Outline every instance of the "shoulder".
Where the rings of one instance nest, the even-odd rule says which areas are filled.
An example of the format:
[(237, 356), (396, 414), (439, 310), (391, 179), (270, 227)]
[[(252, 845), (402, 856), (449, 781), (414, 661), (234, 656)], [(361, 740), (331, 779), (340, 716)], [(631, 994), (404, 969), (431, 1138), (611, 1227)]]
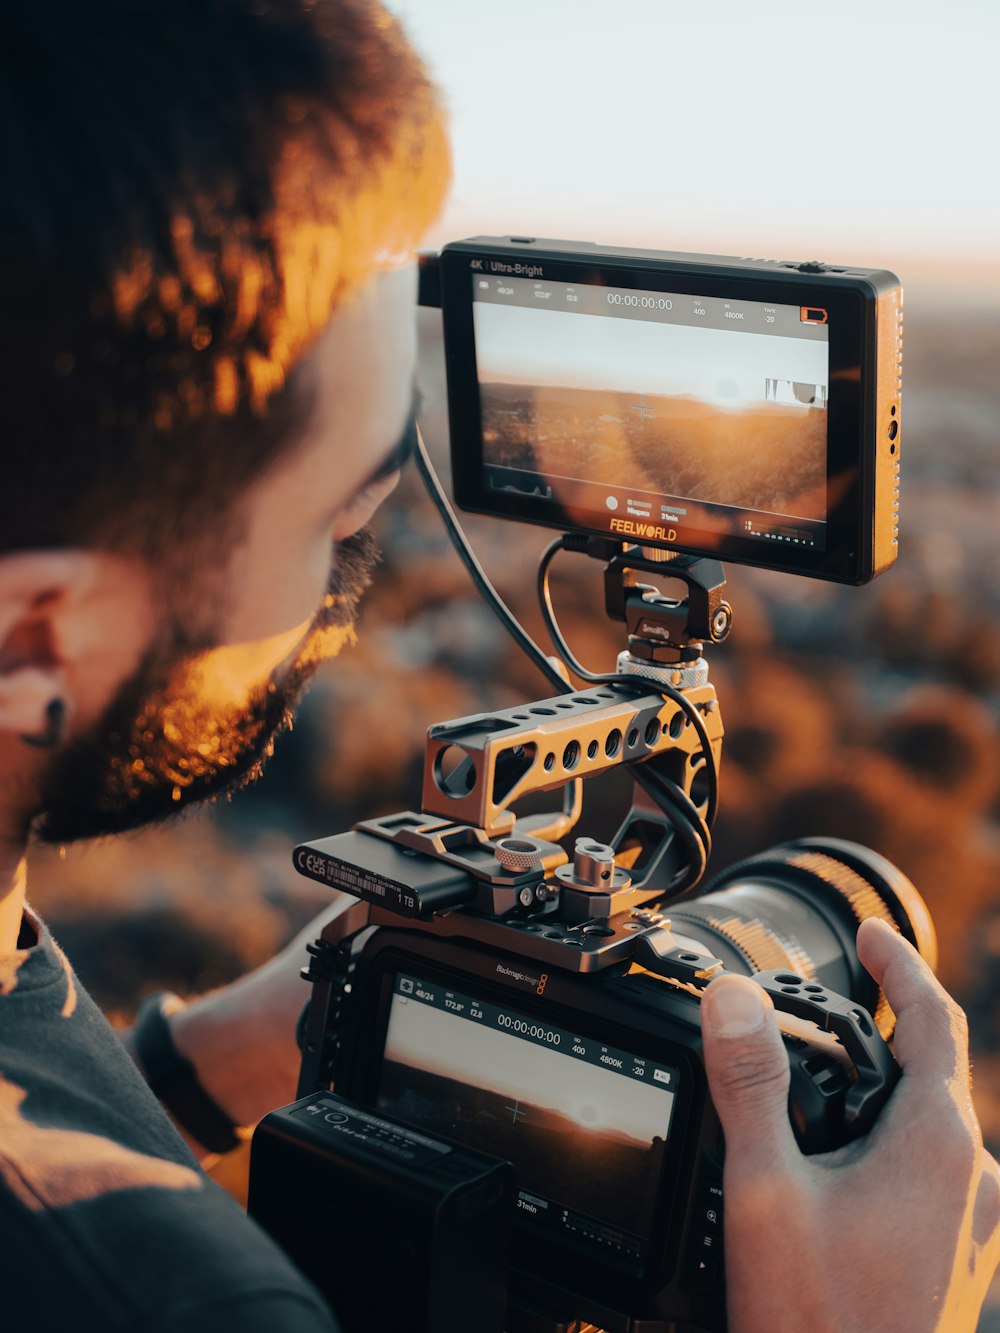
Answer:
[(36, 1176), (8, 1153), (6, 1142), (0, 1152), (0, 1277), (5, 1327), (13, 1329), (72, 1327), (76, 1333), (123, 1331), (143, 1327), (188, 1333), (265, 1330), (269, 1333), (334, 1333), (336, 1325), (320, 1297), (269, 1238), (220, 1190), (197, 1171), (149, 1158), (150, 1170), (137, 1160), (122, 1168), (117, 1144), (80, 1134), (79, 1139), (98, 1139), (82, 1155), (79, 1141), (70, 1147), (75, 1157), (54, 1188), (50, 1176), (43, 1200)]

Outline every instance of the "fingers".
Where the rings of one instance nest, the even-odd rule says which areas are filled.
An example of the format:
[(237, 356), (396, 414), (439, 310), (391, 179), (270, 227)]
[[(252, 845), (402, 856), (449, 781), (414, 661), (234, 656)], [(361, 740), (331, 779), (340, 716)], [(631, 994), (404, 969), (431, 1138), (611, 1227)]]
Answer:
[(701, 1015), (705, 1061), (711, 1095), (725, 1132), (727, 1171), (734, 1165), (769, 1170), (800, 1155), (790, 1126), (788, 1109), (789, 1065), (770, 997), (754, 981), (738, 975), (727, 974), (712, 982), (702, 998)]
[(969, 1085), (968, 1032), (964, 1013), (939, 983), (922, 957), (904, 938), (883, 921), (873, 918), (863, 921), (858, 933), (857, 947), (860, 960), (884, 992), (897, 1020), (893, 1052), (907, 1077), (936, 1082), (958, 1080), (963, 1087)]

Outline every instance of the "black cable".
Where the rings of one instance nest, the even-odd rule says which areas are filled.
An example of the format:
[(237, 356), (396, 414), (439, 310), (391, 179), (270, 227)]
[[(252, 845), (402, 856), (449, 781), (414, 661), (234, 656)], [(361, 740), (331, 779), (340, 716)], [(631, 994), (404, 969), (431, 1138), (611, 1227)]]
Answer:
[(633, 766), (633, 773), (643, 775), (644, 782), (648, 779), (648, 787), (655, 787), (660, 794), (659, 800), (667, 802), (692, 829), (704, 848), (706, 861), (711, 854), (712, 848), (712, 836), (711, 829), (705, 817), (691, 798), (677, 783), (658, 770), (655, 757), (647, 762)]
[[(416, 431), (415, 463), (429, 495), (441, 517), (449, 537), (477, 590), (518, 645), (533, 662), (558, 694), (573, 693), (573, 686), (566, 681), (541, 648), (522, 627), (494, 587), (463, 532), (431, 461), (418, 424)], [(580, 779), (573, 779), (566, 785), (563, 795), (563, 808), (572, 825), (578, 821), (582, 808), (582, 787)]]
[[(656, 771), (644, 764), (636, 764), (631, 769), (634, 780), (646, 789), (651, 798), (669, 816), (673, 828), (686, 851), (686, 861), (666, 890), (675, 901), (688, 888), (698, 883), (705, 872), (711, 852), (711, 835), (704, 820), (695, 807), (695, 818), (691, 820), (681, 806), (675, 803), (669, 790), (658, 782)], [(674, 791), (684, 795), (675, 784), (669, 783)]]
[[(596, 674), (581, 664), (570, 648), (556, 620), (549, 585), (549, 571), (554, 557), (560, 550), (569, 549), (563, 535), (552, 541), (546, 549), (539, 563), (537, 585), (541, 613), (548, 632), (559, 654), (576, 675), (591, 684), (625, 684), (634, 689), (645, 683), (677, 704), (695, 729), (704, 753), (708, 787), (704, 820), (709, 827), (714, 823), (718, 808), (718, 775), (710, 738), (699, 710), (681, 691), (664, 682), (621, 673)], [(677, 792), (684, 795), (673, 783)]]
[(561, 535), (548, 544), (539, 562), (537, 574), (537, 591), (541, 612), (548, 633), (559, 655), (572, 672), (585, 680), (592, 680), (596, 677), (578, 661), (565, 638), (556, 620), (549, 585), (549, 570), (555, 555), (561, 550), (566, 549), (565, 537)]
[(452, 543), (481, 596), (486, 600), (504, 627), (559, 694), (572, 693), (572, 686), (566, 682), (544, 652), (521, 626), (491, 582), (464, 534), (438, 478), (428, 454), (419, 427), (416, 432), (415, 462), (424, 484), (442, 519)]

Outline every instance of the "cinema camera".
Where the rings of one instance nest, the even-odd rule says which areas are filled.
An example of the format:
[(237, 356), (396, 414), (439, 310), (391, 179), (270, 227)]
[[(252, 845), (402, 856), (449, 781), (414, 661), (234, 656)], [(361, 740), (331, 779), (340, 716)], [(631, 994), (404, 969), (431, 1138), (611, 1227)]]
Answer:
[[(560, 528), (540, 563), (543, 617), (565, 664), (588, 685), (580, 690), (497, 608), (552, 683), (551, 698), (429, 728), (421, 806), (295, 848), (296, 870), (358, 899), (312, 948), (298, 1101), (261, 1122), (252, 1153), (250, 1209), (325, 1291), (347, 1330), (407, 1327), (439, 1333), (571, 1333), (591, 1326), (615, 1333), (724, 1328), (722, 1142), (700, 1055), (699, 994), (723, 967), (756, 977), (779, 1011), (791, 1067), (790, 1121), (805, 1153), (831, 1150), (868, 1131), (899, 1075), (887, 1045), (894, 1018), (853, 948), (858, 922), (879, 915), (934, 961), (934, 931), (920, 896), (899, 870), (865, 847), (820, 837), (784, 844), (722, 872), (694, 897), (710, 853), (724, 727), (702, 649), (726, 639), (732, 622), (721, 558), (850, 583), (866, 582), (896, 558), (900, 438), (901, 291), (893, 274), (818, 264), (710, 258), (514, 238), (461, 241), (423, 269), (422, 301), (443, 308), (455, 497), (466, 509)], [(555, 619), (547, 577), (558, 551), (580, 552), (603, 561), (606, 610), (628, 633), (614, 673), (596, 676), (575, 659)], [(570, 838), (581, 812), (581, 781), (624, 765), (635, 784), (634, 805), (616, 834)], [(496, 598), (468, 549), (420, 446), (424, 475), (479, 586)], [(562, 789), (563, 812), (514, 818), (523, 797)], [(673, 598), (640, 580), (654, 573), (680, 584)]]

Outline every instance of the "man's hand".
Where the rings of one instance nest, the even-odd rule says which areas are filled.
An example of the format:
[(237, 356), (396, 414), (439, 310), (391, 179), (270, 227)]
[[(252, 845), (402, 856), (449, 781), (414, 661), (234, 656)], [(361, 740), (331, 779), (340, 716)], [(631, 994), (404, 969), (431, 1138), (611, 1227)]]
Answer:
[[(337, 918), (342, 920), (344, 935), (357, 928), (358, 899), (336, 892), (330, 905), (312, 921), (278, 954), (260, 967), (224, 987), (193, 1000), (170, 1019), (171, 1034), (178, 1051), (194, 1064), (200, 1083), (219, 1107), (238, 1125), (253, 1126), (265, 1113), (294, 1099), (301, 1057), (294, 1038), (297, 1021), (311, 991), (299, 976), (300, 970), (308, 961), (306, 946)], [(203, 1149), (189, 1140), (191, 1148), (201, 1157)]]
[(748, 978), (726, 975), (712, 983), (703, 997), (702, 1018), (706, 1064), (712, 1096), (725, 1132), (725, 1247), (730, 1333), (770, 1333), (787, 1327), (817, 1333), (973, 1333), (985, 1293), (1000, 1259), (1000, 1169), (985, 1149), (972, 1103), (966, 1018), (916, 951), (882, 921), (866, 920), (858, 932), (858, 956), (883, 990), (898, 1019), (894, 1048), (903, 1076), (868, 1136), (830, 1154), (806, 1157), (798, 1150), (788, 1116), (789, 1065), (769, 996)]

